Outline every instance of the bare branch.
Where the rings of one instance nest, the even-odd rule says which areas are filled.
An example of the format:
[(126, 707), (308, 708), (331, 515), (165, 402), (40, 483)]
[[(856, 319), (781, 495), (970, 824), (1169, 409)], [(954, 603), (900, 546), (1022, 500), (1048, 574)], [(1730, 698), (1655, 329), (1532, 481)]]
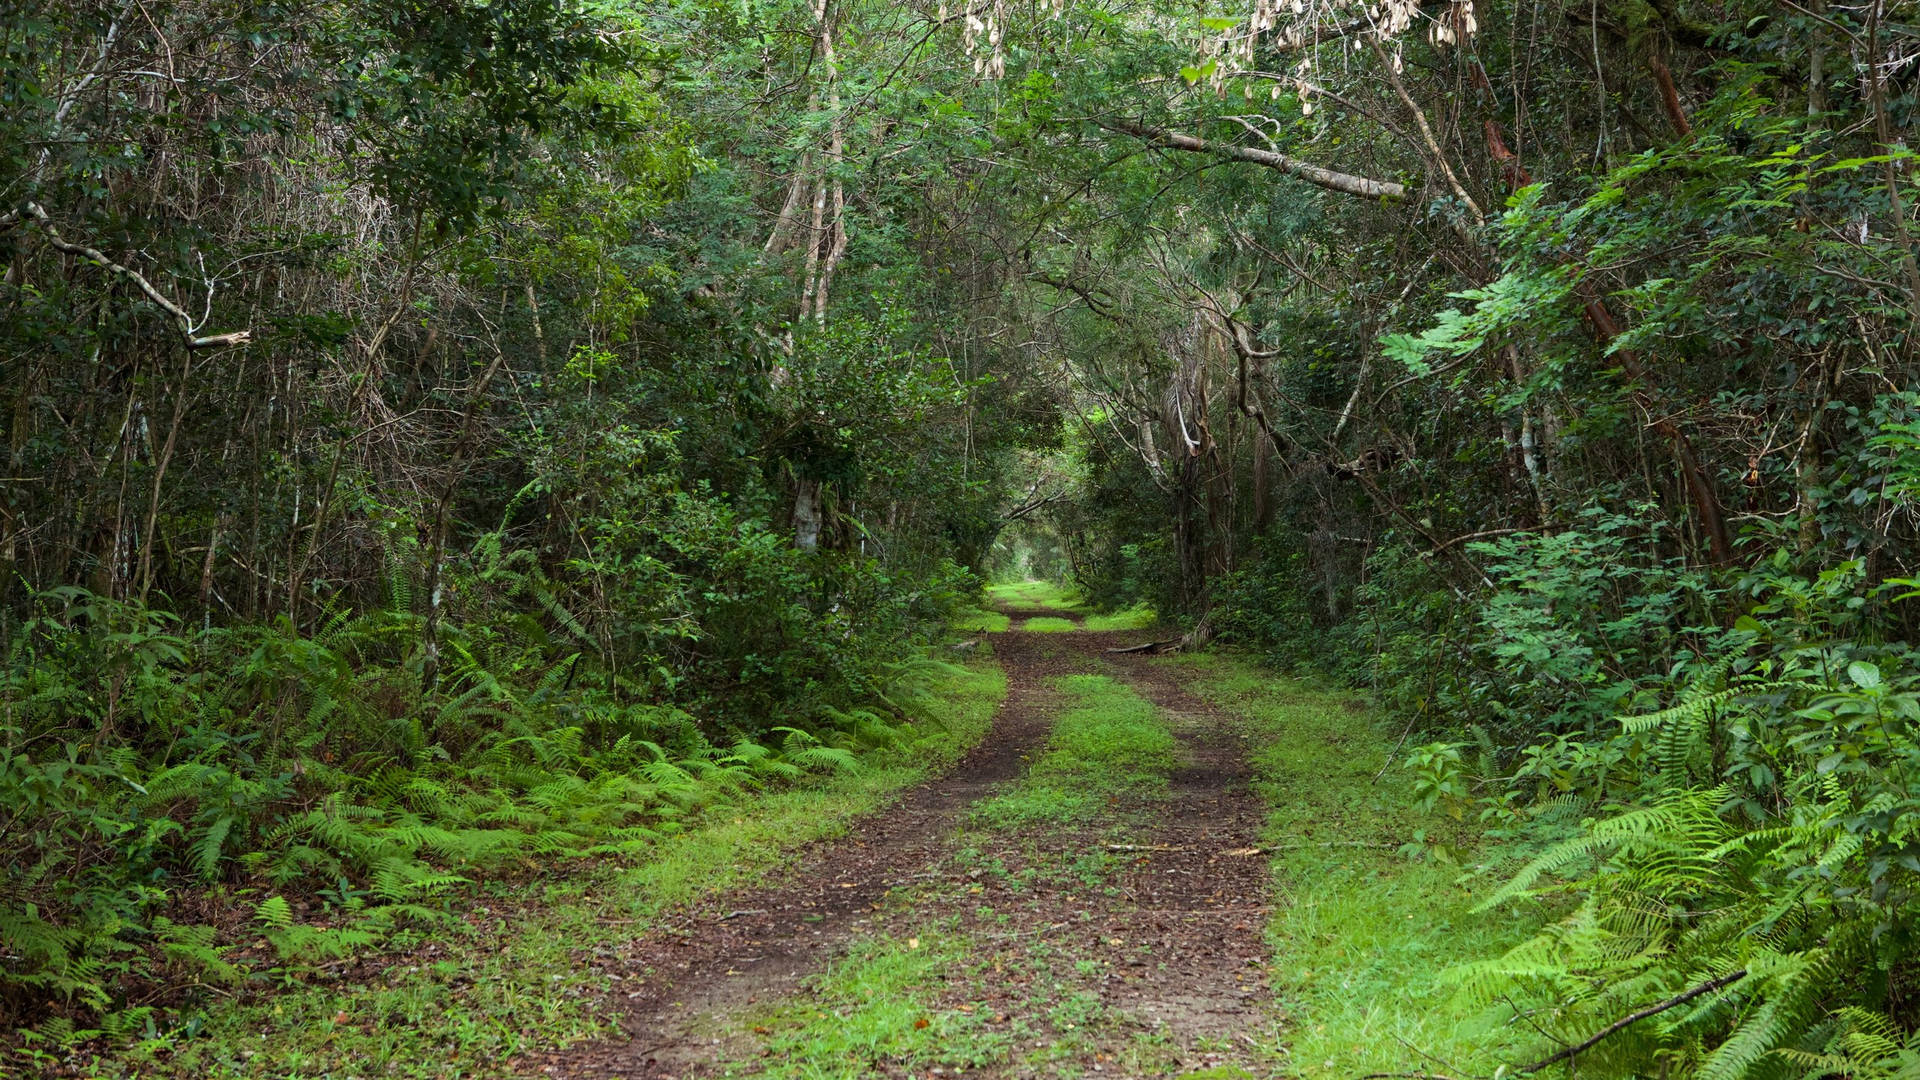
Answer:
[(184, 344), (190, 349), (197, 349), (244, 345), (251, 341), (250, 329), (200, 337), (197, 333), (198, 325), (184, 309), (164, 295), (142, 274), (114, 261), (96, 248), (64, 239), (52, 223), (45, 209), (35, 202), (26, 202), (20, 212), (0, 217), (0, 225), (10, 225), (25, 218), (36, 222), (51, 246), (65, 253), (86, 259), (131, 282), (151, 301), (172, 316)]
[(1705, 982), (1667, 1000), (1640, 1010), (1616, 1021), (1586, 1040), (1543, 1059), (1514, 1070), (1516, 1074), (1532, 1074), (1562, 1061), (1570, 1060), (1613, 1034), (1638, 1021), (1668, 1010), (1711, 992), (1717, 991), (1745, 977), (1748, 973), (1744, 968)]
[(1399, 183), (1375, 180), (1324, 168), (1276, 152), (1210, 140), (1126, 121), (1096, 121), (1102, 128), (1136, 137), (1154, 146), (1191, 152), (1204, 153), (1275, 169), (1330, 191), (1366, 198), (1400, 200), (1407, 198), (1407, 188)]

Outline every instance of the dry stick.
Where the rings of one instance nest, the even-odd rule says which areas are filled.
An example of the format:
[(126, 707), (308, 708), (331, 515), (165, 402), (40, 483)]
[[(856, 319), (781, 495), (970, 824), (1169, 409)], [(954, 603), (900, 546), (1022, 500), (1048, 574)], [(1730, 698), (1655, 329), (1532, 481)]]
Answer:
[(153, 577), (152, 567), (156, 538), (157, 522), (164, 478), (175, 450), (190, 392), (190, 377), (193, 353), (189, 350), (184, 356), (180, 380), (175, 396), (174, 407), (167, 434), (155, 464), (138, 568), (139, 599), (144, 605), (149, 595)]
[(1376, 40), (1369, 39), (1372, 50), (1398, 96), (1414, 119), (1429, 154), (1450, 188), (1472, 215), (1477, 226), (1485, 226), (1486, 220), (1483, 211), (1467, 192), (1446, 157), (1422, 109), (1412, 98), (1392, 61)]
[(486, 390), (507, 359), (496, 338), (493, 360), (469, 393), (469, 400), (458, 438), (449, 459), (448, 479), (439, 501), (431, 540), (432, 548), (428, 564), (427, 600), (428, 609), (422, 635), (425, 653), (422, 674), (422, 692), (427, 693), (434, 689), (438, 676), (438, 625), (441, 609), (440, 591), (442, 587), (440, 579), (452, 503), (461, 475), (461, 467)]
[(1638, 1021), (1658, 1014), (1725, 987), (1746, 977), (1747, 969), (1741, 969), (1711, 980), (1664, 1001), (1631, 1014), (1611, 1024), (1583, 1042), (1569, 1047), (1553, 1055), (1515, 1070), (1516, 1074), (1530, 1074), (1562, 1061), (1569, 1060), (1612, 1035)]
[(86, 259), (114, 274), (131, 282), (151, 301), (172, 316), (184, 344), (189, 349), (212, 348), (247, 344), (251, 339), (249, 329), (215, 335), (199, 336), (194, 321), (186, 311), (164, 295), (142, 274), (113, 260), (94, 247), (65, 240), (52, 223), (45, 209), (37, 203), (28, 201), (20, 211), (0, 216), (0, 228), (29, 219), (36, 223), (51, 245), (62, 252)]

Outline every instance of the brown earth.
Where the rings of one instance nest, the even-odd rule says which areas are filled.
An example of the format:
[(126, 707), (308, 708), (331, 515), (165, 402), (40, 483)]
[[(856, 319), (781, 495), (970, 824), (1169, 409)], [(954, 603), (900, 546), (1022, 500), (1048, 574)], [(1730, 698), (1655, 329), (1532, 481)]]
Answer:
[[(1013, 1077), (1048, 1075), (1162, 1076), (1227, 1065), (1235, 1076), (1270, 1072), (1254, 1037), (1271, 1031), (1262, 936), (1271, 881), (1256, 845), (1265, 810), (1250, 786), (1242, 737), (1233, 722), (1182, 688), (1178, 669), (1159, 659), (1105, 651), (1146, 640), (1144, 632), (1029, 634), (1019, 631), (986, 635), (1010, 685), (986, 738), (948, 773), (905, 794), (895, 806), (856, 824), (849, 835), (802, 850), (791, 869), (763, 887), (709, 899), (681, 919), (592, 962), (608, 979), (623, 1035), (518, 1064), (527, 1076), (666, 1079), (714, 1075), (763, 1051), (741, 1014), (806, 992), (808, 980), (860, 938), (946, 918), (982, 952), (972, 974), (938, 988), (943, 1005), (990, 1015), (1022, 1053), (970, 1074)], [(1076, 673), (1111, 673), (1164, 711), (1188, 758), (1163, 801), (1114, 808), (1099, 828), (990, 832), (966, 829), (968, 808), (1020, 774), (1046, 741), (1058, 700), (1051, 677)], [(1038, 1017), (1034, 995), (1039, 985), (1098, 1004), (1096, 1021)], [(877, 1062), (864, 1069), (871, 1076), (927, 1075), (900, 1063)], [(1099, 869), (1100, 885), (1058, 868), (1070, 862)], [(1015, 620), (1056, 611), (1005, 609)]]

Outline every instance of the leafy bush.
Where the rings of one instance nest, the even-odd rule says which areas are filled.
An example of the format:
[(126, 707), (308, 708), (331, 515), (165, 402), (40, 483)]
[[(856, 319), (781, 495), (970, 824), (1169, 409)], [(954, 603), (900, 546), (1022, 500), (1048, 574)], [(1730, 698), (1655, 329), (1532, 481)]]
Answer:
[[(1857, 563), (1805, 580), (1772, 568), (1747, 579), (1756, 611), (1725, 636), (1712, 663), (1694, 665), (1677, 704), (1626, 718), (1613, 735), (1585, 741), (1561, 737), (1527, 748), (1512, 782), (1529, 793), (1531, 816), (1577, 799), (1591, 815), (1572, 835), (1548, 847), (1484, 902), (1490, 907), (1535, 897), (1561, 913), (1536, 936), (1497, 958), (1462, 965), (1451, 973), (1463, 999), (1576, 1048), (1581, 1069), (1619, 1077), (1677, 1072), (1713, 1077), (1773, 1075), (1783, 1068), (1811, 1075), (1903, 1075), (1912, 1058), (1904, 1036), (1918, 1021), (1910, 991), (1920, 973), (1911, 945), (1920, 929), (1912, 900), (1920, 878), (1913, 842), (1920, 816), (1912, 778), (1920, 773), (1920, 657), (1905, 643), (1875, 643), (1857, 634), (1862, 600)], [(1503, 793), (1486, 801), (1504, 810), (1514, 803)]]

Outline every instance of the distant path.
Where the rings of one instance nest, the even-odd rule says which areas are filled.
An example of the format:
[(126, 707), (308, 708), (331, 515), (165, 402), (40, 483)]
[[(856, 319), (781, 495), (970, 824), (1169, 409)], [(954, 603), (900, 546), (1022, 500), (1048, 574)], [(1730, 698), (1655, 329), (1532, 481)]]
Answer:
[[(1092, 1072), (1106, 1076), (1167, 1075), (1205, 1068), (1211, 1078), (1266, 1073), (1246, 1035), (1267, 1030), (1263, 935), (1269, 878), (1256, 844), (1265, 809), (1251, 788), (1241, 737), (1233, 723), (1182, 688), (1178, 670), (1150, 657), (1106, 652), (1151, 638), (1150, 631), (1032, 633), (1018, 629), (986, 635), (1010, 686), (986, 738), (947, 774), (909, 792), (892, 808), (857, 823), (847, 836), (800, 852), (791, 870), (764, 887), (710, 898), (680, 921), (633, 940), (614, 962), (625, 1035), (520, 1063), (532, 1076), (670, 1078), (755, 1074), (769, 1032), (750, 1015), (809, 993), (809, 981), (859, 941), (905, 935), (936, 920), (973, 944), (971, 978), (950, 980), (939, 991), (948, 1009), (994, 1014), (992, 1024), (1030, 1025), (1032, 970), (1046, 971), (1052, 993), (1086, 1001), (1099, 1019), (1038, 1032), (1031, 1046), (1009, 1036), (1001, 1059), (974, 1067), (969, 1075), (1017, 1077)], [(1165, 800), (1129, 806), (1123, 799), (1093, 826), (986, 831), (968, 826), (968, 808), (1019, 778), (1044, 748), (1062, 698), (1052, 680), (1067, 674), (1112, 674), (1160, 709), (1185, 755)], [(1055, 608), (1002, 606), (1018, 627), (1035, 618), (1082, 618)], [(845, 1075), (907, 1076), (903, 1062), (863, 1064)], [(1078, 861), (1100, 867), (1101, 885), (1057, 870)], [(1003, 876), (981, 876), (981, 865), (1003, 868)]]

